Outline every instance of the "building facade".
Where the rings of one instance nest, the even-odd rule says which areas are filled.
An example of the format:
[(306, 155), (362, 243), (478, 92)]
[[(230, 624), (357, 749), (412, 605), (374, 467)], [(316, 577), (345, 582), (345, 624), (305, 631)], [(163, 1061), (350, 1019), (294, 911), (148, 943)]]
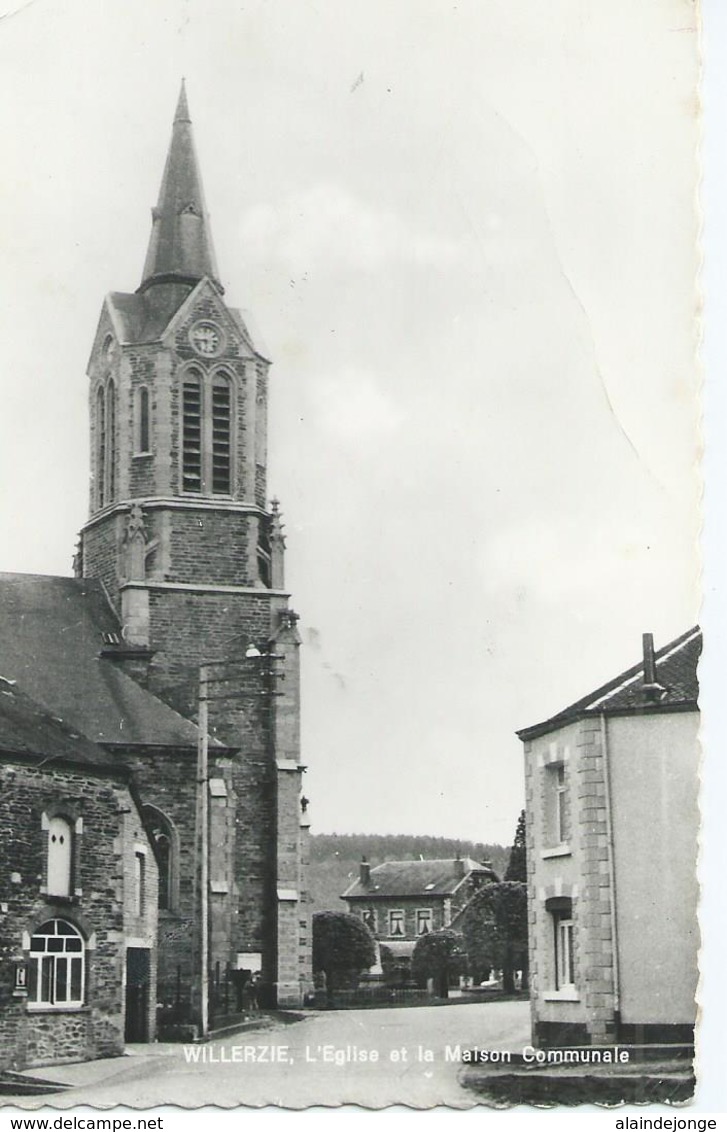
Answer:
[(0, 921), (0, 1067), (16, 1068), (115, 1055), (123, 1051), (125, 1041), (150, 1041), (155, 1037), (157, 913), (158, 883), (155, 846), (129, 772), (105, 752), (53, 717), (8, 681), (0, 680)]
[(211, 1017), (235, 1007), (229, 987), (256, 972), (265, 1004), (298, 1004), (312, 984), (310, 919), (306, 875), (308, 820), (301, 805), (299, 632), (284, 581), (284, 534), (278, 503), (267, 498), (267, 405), (269, 360), (251, 334), (248, 317), (226, 304), (214, 253), (185, 92), (182, 87), (140, 287), (133, 293), (112, 293), (103, 303), (88, 366), (91, 456), (90, 513), (77, 545), (73, 579), (0, 576), (0, 654), (5, 675), (21, 680), (30, 693), (133, 771), (160, 862), (158, 984), (163, 1016), (181, 1023), (199, 1018), (207, 987)]
[(524, 743), (527, 811), (531, 1008), (534, 1041), (540, 1045), (693, 1042), (698, 971), (697, 885), (699, 725), (697, 669), (702, 635), (694, 628), (655, 654), (650, 634), (644, 636), (643, 661), (549, 720), (518, 732)]
[(418, 939), (425, 935), (448, 927), (480, 886), (499, 879), (488, 863), (477, 862), (469, 857), (440, 860), (414, 860), (387, 862), (372, 867), (367, 861), (361, 861), (359, 877), (342, 895), (351, 913), (362, 919), (380, 943), (387, 946), (395, 957), (405, 960), (410, 958)]

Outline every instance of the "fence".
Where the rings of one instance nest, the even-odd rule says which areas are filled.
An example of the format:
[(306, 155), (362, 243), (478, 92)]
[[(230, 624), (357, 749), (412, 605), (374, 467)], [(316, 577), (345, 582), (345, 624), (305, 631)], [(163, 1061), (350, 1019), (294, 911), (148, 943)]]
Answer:
[(395, 988), (382, 985), (360, 986), (355, 989), (334, 989), (332, 993), (332, 1006), (340, 1008), (376, 1005), (413, 1005), (431, 1003), (433, 998), (426, 989), (408, 988)]

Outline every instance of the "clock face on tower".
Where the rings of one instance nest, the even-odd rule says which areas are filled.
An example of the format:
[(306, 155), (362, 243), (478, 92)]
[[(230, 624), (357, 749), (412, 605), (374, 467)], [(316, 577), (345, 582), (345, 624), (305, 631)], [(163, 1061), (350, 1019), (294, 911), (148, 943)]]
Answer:
[(194, 325), (190, 332), (190, 339), (194, 348), (200, 355), (208, 357), (215, 356), (222, 350), (224, 343), (222, 331), (211, 322), (199, 322)]

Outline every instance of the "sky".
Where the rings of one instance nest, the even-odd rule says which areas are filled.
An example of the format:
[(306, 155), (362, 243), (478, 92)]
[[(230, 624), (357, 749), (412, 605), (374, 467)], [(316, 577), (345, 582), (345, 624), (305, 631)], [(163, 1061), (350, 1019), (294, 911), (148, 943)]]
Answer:
[(69, 574), (75, 538), (88, 512), (87, 362), (104, 293), (138, 287), (180, 82), (185, 77), (219, 267), (229, 304), (251, 310), (272, 361), (269, 484), (282, 503), (288, 540), (287, 581), (303, 632), (303, 753), (313, 832), (422, 833), (509, 843), (523, 802), (522, 752), (515, 731), (547, 717), (640, 659), (641, 633), (651, 631), (660, 647), (699, 619), (699, 429), (697, 345), (697, 42), (694, 5), (683, 0), (552, 1), (306, 0), (36, 1), (0, 3), (1, 254), (0, 570)]

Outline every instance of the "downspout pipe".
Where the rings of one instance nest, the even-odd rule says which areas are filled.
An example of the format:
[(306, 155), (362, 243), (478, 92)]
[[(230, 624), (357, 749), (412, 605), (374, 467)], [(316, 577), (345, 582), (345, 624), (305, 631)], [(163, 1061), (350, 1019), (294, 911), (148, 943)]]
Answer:
[(609, 898), (613, 956), (612, 968), (613, 976), (614, 1013), (616, 1025), (616, 1039), (620, 1025), (620, 981), (616, 889), (612, 811), (611, 771), (607, 717), (605, 712), (600, 712), (600, 723), (601, 745), (603, 763), (603, 773), (605, 792), (604, 800), (605, 804), (607, 846), (608, 852)]

